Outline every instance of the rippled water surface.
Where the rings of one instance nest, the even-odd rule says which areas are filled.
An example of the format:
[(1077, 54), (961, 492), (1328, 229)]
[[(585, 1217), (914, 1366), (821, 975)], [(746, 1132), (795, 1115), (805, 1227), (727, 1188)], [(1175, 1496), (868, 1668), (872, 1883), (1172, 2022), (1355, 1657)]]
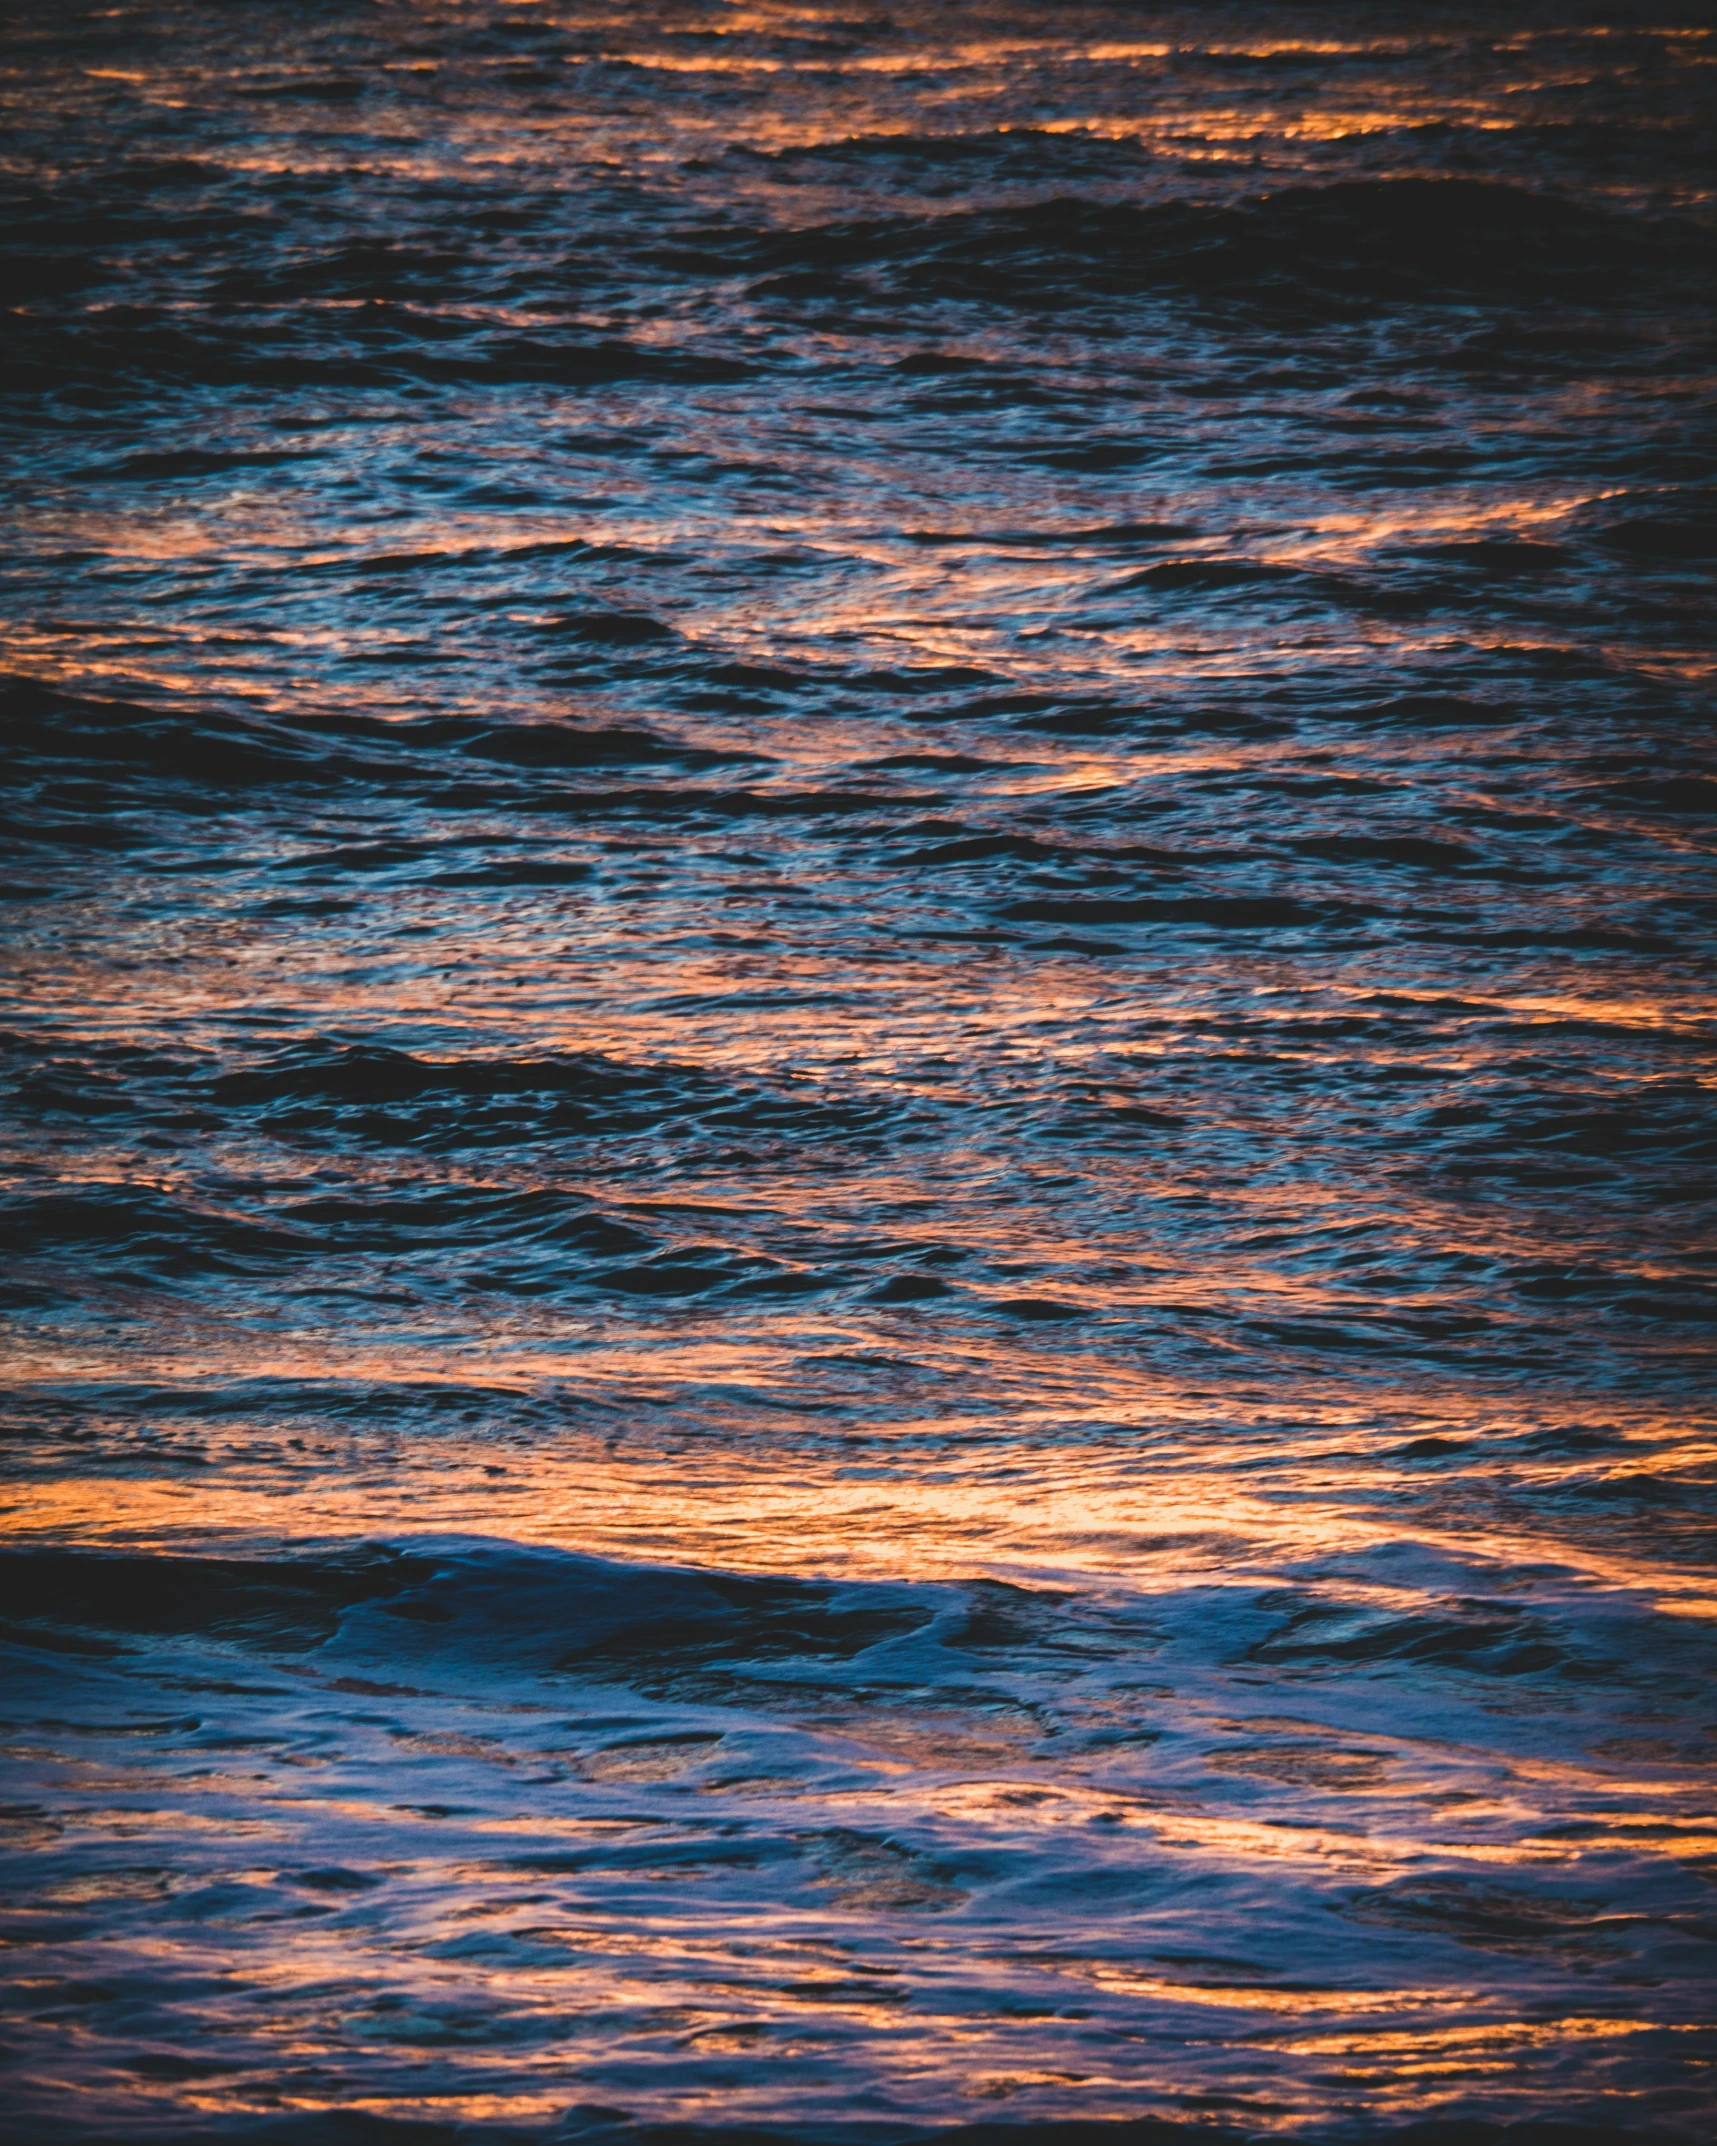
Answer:
[(1717, 42), (1700, 10), (1581, 6), (578, 5), (560, 0), (58, 7), (18, 0), (1, 35), (5, 255), (6, 1237), (5, 1852), (8, 2136), (383, 2138), (328, 2114), (607, 2138), (663, 2120), (895, 2141), (917, 2126), (1146, 2115), (1323, 2141), (1440, 2117), (1577, 2119), (1696, 2141), (1713, 2121), (1712, 1195), (1712, 91)]

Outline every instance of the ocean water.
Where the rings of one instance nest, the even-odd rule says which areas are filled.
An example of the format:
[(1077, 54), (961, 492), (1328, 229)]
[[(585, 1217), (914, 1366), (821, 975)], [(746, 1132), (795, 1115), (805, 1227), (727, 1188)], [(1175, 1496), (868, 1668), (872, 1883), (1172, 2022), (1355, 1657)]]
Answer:
[(1709, 2138), (1717, 2101), (1713, 1311), (1713, 171), (1717, 34), (1686, 5), (1127, 5), (459, 0), (14, 5), (1, 31), (4, 515), (6, 1456), (0, 2132), (18, 2140), (609, 2141), (674, 2125), (886, 2146), (930, 2130), (1161, 2118), (1213, 2138), (1437, 2138)]

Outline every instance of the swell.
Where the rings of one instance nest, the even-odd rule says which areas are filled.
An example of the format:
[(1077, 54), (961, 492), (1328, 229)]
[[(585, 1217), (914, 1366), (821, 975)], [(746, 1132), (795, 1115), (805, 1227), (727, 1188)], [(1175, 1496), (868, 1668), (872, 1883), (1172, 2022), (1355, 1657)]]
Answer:
[[(803, 2124), (729, 2126), (637, 2121), (616, 2110), (594, 2103), (542, 2125), (365, 2114), (241, 2116), (186, 2125), (151, 2126), (147, 2136), (165, 2146), (203, 2146), (206, 2141), (255, 2138), (263, 2146), (512, 2146), (515, 2141), (593, 2140), (619, 2146), (857, 2146), (860, 2141), (882, 2146), (1239, 2146), (1253, 2134), (1209, 2117), (978, 2122), (939, 2127), (830, 2119)], [(1627, 2123), (1522, 2121), (1507, 2124), (1450, 2117), (1344, 2133), (1371, 2146), (1663, 2146), (1671, 2135)], [(0, 2120), (0, 2135), (23, 2146), (64, 2140), (68, 2146), (102, 2146), (140, 2134), (44, 2113), (21, 2131)], [(177, 2076), (190, 2080), (211, 2072), (189, 2068)]]
[[(716, 280), (746, 278), (754, 301), (859, 308), (882, 298), (924, 307), (975, 306), (1023, 314), (1168, 297), (1240, 305), (1262, 316), (1338, 317), (1361, 309), (1493, 303), (1603, 315), (1659, 304), (1694, 317), (1712, 294), (1713, 242), (1696, 224), (1612, 213), (1488, 180), (1396, 178), (1293, 187), (1233, 207), (1181, 201), (1144, 206), (1066, 194), (1022, 205), (796, 227), (691, 225), (665, 205), (627, 201), (611, 227), (624, 249), (591, 258), (510, 259), (501, 285), (476, 247), (347, 240), (275, 263), (272, 219), (245, 208), (145, 230), (166, 263), (170, 243), (230, 262), (224, 276), (189, 308), (139, 295), (134, 212), (94, 207), (72, 218), (57, 199), (13, 199), (5, 249), (17, 299), (8, 318), (8, 395), (64, 395), (115, 403), (165, 388), (372, 389), (406, 385), (593, 390), (631, 383), (688, 391), (745, 382), (753, 366), (703, 337), (676, 348), (543, 320), (593, 283), (621, 291), (644, 275), (710, 288)], [(528, 331), (493, 324), (495, 304), (537, 316)]]
[[(1044, 1588), (984, 1577), (955, 1581), (831, 1579), (623, 1561), (477, 1537), (402, 1534), (269, 1558), (24, 1546), (0, 1551), (0, 1614), (16, 1666), (36, 1672), (55, 1656), (145, 1660), (155, 1648), (211, 1647), (300, 1664), (318, 1678), (367, 1670), (428, 1678), (444, 1696), (498, 1679), (517, 1698), (540, 1682), (619, 1687), (674, 1707), (762, 1707), (818, 1725), (817, 1706), (837, 1695), (870, 1709), (886, 1742), (890, 1709), (1013, 1703), (1038, 1678), (1030, 1731), (1071, 1757), (1106, 1750), (1114, 1700), (1093, 1678), (1167, 1699), (1174, 1683), (1127, 1684), (1143, 1656), (1165, 1656), (1183, 1679), (1287, 1666), (1305, 1686), (1366, 1678), (1420, 1711), (1489, 1701), (1502, 1684), (1536, 1687), (1544, 1706), (1570, 1705), (1619, 1674), (1627, 1648), (1650, 1631), (1663, 1693), (1688, 1696), (1709, 1653), (1696, 1619), (1666, 1615), (1635, 1596), (1589, 1603), (1573, 1575), (1524, 1603), (1497, 1589), (1485, 1558), (1424, 1547), (1405, 1559), (1379, 1544), (1345, 1576), (1303, 1571), (1286, 1587), (1207, 1574), (1198, 1582), (1135, 1591), (1102, 1579)], [(1394, 1584), (1381, 1591), (1366, 1580), (1394, 1566)]]
[[(506, 1544), (405, 1542), (274, 1561), (40, 1549), (0, 1551), (0, 1602), (13, 1642), (55, 1648), (103, 1638), (198, 1637), (263, 1651), (324, 1650), (376, 1658), (433, 1660), (442, 1674), (478, 1671), (484, 1662), (505, 1659), (511, 1678), (561, 1671), (655, 1688), (724, 1667), (734, 1677), (773, 1663), (840, 1664), (929, 1626), (938, 1614), (939, 1592), (885, 1583), (838, 1584), (623, 1564)], [(970, 1613), (955, 1611), (956, 1630)]]
[[(1181, 202), (1146, 207), (1064, 196), (1010, 210), (955, 211), (937, 218), (894, 218), (771, 234), (724, 255), (732, 271), (771, 278), (758, 288), (785, 296), (839, 297), (839, 281), (819, 288), (816, 278), (875, 278), (877, 288), (927, 300), (973, 301), (1026, 310), (1076, 299), (1132, 298), (1158, 291), (1237, 298), (1263, 312), (1507, 298), (1531, 303), (1577, 296), (1583, 308), (1637, 304), (1645, 293), (1704, 289), (1714, 267), (1710, 240), (1698, 227), (1669, 221), (1644, 223), (1487, 181), (1396, 179), (1294, 188), (1233, 208)], [(670, 249), (657, 257), (665, 267), (688, 268), (694, 256)], [(702, 242), (719, 248), (723, 239), (711, 231)]]
[(1372, 7), (1174, 17), (1024, 1), (763, 18), (323, 9), (64, 16), (25, 0), (14, 57), (4, 411), (21, 472), (7, 534), (3, 910), (18, 1002), (0, 1043), (0, 1228), (10, 1317), (1, 1940), (17, 2136), (899, 2142), (1011, 2146), (1409, 2136), (1420, 2146), (1705, 2135), (1711, 1518), (1710, 756), (1701, 722), (1713, 532), (1700, 30), (1523, 4), (1499, 24)]

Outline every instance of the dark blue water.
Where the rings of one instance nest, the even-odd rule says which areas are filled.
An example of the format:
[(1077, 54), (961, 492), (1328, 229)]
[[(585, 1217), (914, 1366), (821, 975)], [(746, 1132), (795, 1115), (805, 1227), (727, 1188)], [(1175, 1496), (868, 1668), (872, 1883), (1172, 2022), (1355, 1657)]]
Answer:
[(632, 2141), (663, 2123), (892, 2146), (927, 2128), (1161, 2118), (1223, 2138), (1366, 2139), (1435, 2118), (1437, 2143), (1709, 2137), (1713, 2111), (1713, 926), (1713, 34), (1700, 9), (1012, 5), (34, 5), (4, 24), (4, 518), (7, 1376), (3, 2133), (21, 2140)]

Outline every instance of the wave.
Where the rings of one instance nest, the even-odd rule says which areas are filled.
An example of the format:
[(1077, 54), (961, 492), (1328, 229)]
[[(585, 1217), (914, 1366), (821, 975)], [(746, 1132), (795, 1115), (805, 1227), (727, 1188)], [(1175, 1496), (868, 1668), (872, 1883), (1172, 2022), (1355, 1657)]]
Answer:
[[(15, 1645), (193, 1635), (254, 1649), (312, 1651), (323, 1664), (419, 1662), (445, 1677), (503, 1662), (512, 1677), (569, 1675), (674, 1699), (732, 1697), (749, 1683), (914, 1681), (948, 1648), (943, 1674), (971, 1675), (968, 1628), (981, 1640), (1001, 1603), (1024, 1592), (989, 1581), (970, 1589), (922, 1583), (818, 1581), (633, 1564), (474, 1538), (398, 1538), (317, 1556), (262, 1560), (49, 1549), (0, 1549), (0, 1607)], [(888, 1668), (889, 1649), (935, 1626), (936, 1645)]]
[[(6, 395), (23, 400), (74, 393), (87, 408), (121, 405), (163, 389), (609, 388), (631, 384), (690, 390), (748, 382), (761, 361), (734, 354), (731, 335), (673, 345), (554, 324), (571, 284), (620, 293), (649, 275), (705, 288), (739, 278), (764, 302), (859, 308), (878, 296), (914, 305), (972, 304), (1028, 314), (1159, 298), (1239, 302), (1275, 315), (1491, 301), (1518, 307), (1571, 304), (1583, 319), (1657, 299), (1692, 317), (1712, 296), (1713, 242), (1696, 224), (1604, 210), (1492, 180), (1406, 177), (1293, 186), (1235, 204), (1130, 201), (1065, 191), (1018, 206), (964, 206), (793, 228), (742, 216), (698, 227), (632, 202), (585, 201), (572, 259), (559, 246), (497, 272), (493, 256), (452, 230), (430, 246), (364, 238), (278, 255), (271, 222), (249, 193), (152, 221), (137, 205), (97, 192), (80, 218), (61, 200), (23, 196), (12, 201)], [(128, 252), (170, 239), (173, 227), (223, 271), (195, 305), (144, 301), (120, 270)], [(1059, 179), (1093, 177), (1087, 145)]]
[(357, 1253), (403, 1253), (464, 1245), (527, 1251), (542, 1259), (634, 1256), (655, 1250), (659, 1239), (573, 1198), (544, 1191), (516, 1192), (436, 1184), (357, 1196), (326, 1195), (278, 1202), (266, 1218), (224, 1210), (123, 1183), (85, 1183), (75, 1190), (0, 1195), (0, 1245), (20, 1257), (43, 1258), (90, 1249), (150, 1273), (254, 1273), (273, 1264)]
[(0, 1244), (16, 1256), (37, 1256), (97, 1250), (157, 1273), (223, 1272), (236, 1275), (255, 1271), (258, 1263), (312, 1253), (314, 1241), (255, 1218), (201, 1207), (136, 1185), (89, 1183), (74, 1189), (0, 1196)]
[[(357, 716), (272, 717), (263, 713), (188, 704), (177, 697), (155, 703), (85, 697), (27, 678), (0, 679), (0, 716), (5, 728), (4, 765), (15, 781), (74, 767), (84, 776), (86, 793), (92, 771), (112, 770), (116, 786), (106, 804), (134, 803), (139, 776), (193, 791), (247, 793), (264, 786), (411, 790), (450, 777), (449, 754), (487, 769), (551, 773), (615, 766), (685, 768), (768, 765), (765, 755), (691, 745), (639, 727), (542, 721), (500, 725), (476, 716), (393, 722)], [(113, 825), (87, 820), (59, 826), (80, 828), (104, 844), (124, 839)], [(637, 641), (675, 638), (665, 629)]]
[[(1204, 2114), (1187, 2118), (996, 2120), (941, 2127), (858, 2116), (737, 2125), (639, 2121), (618, 2108), (579, 2103), (545, 2122), (461, 2118), (455, 2121), (347, 2110), (281, 2115), (212, 2115), (189, 2124), (149, 2122), (133, 2130), (98, 2120), (41, 2114), (25, 2132), (0, 2124), (0, 2139), (22, 2146), (101, 2146), (145, 2138), (156, 2146), (212, 2146), (212, 2142), (255, 2141), (257, 2146), (1246, 2146), (1260, 2135)], [(1403, 2125), (1345, 2127), (1341, 2135), (1355, 2146), (1672, 2146), (1669, 2133), (1603, 2121), (1495, 2121), (1452, 2115)], [(1443, 1912), (1449, 1926), (1492, 1932), (1508, 1920), (1503, 1904), (1462, 1906), (1454, 1895)], [(145, 2076), (189, 2081), (219, 2079), (219, 2064), (184, 2058), (179, 2069), (133, 2067)], [(1375, 1920), (1414, 1928), (1443, 1926), (1411, 1922), (1412, 1900), (1380, 1895)], [(876, 1988), (855, 1982), (850, 1989), (877, 2003)], [(1527, 1926), (1538, 1930), (1557, 1920), (1540, 1912)], [(1577, 1924), (1577, 1908), (1561, 1919)]]
[(1318, 309), (1504, 298), (1511, 302), (1574, 300), (1583, 312), (1636, 302), (1644, 289), (1674, 287), (1683, 306), (1696, 308), (1716, 266), (1711, 240), (1696, 226), (1608, 213), (1492, 181), (1405, 178), (1291, 188), (1233, 207), (1182, 202), (1145, 206), (1064, 196), (1017, 208), (955, 211), (942, 216), (891, 217), (739, 238), (728, 232), (700, 233), (698, 250), (672, 248), (656, 258), (684, 275), (714, 255), (730, 273), (753, 276), (760, 295), (840, 299), (873, 287), (913, 298), (971, 301), (1038, 312), (1068, 302), (1137, 298), (1160, 292), (1242, 299), (1262, 308)]
[[(1251, 1664), (1294, 1664), (1301, 1682), (1366, 1674), (1403, 1690), (1422, 1675), (1458, 1673), (1482, 1691), (1501, 1679), (1604, 1680), (1642, 1608), (1581, 1609), (1577, 1591), (1523, 1604), (1503, 1596), (1431, 1592), (1415, 1605), (1395, 1578), (1384, 1605), (1327, 1582), (1314, 1591), (1200, 1585), (1131, 1599), (1108, 1588), (1029, 1587), (993, 1578), (930, 1580), (796, 1577), (625, 1561), (479, 1536), (400, 1533), (279, 1558), (47, 1547), (0, 1548), (0, 1612), (10, 1645), (43, 1652), (121, 1652), (142, 1641), (206, 1641), (276, 1657), (292, 1654), (324, 1678), (368, 1669), (427, 1678), (448, 1690), (470, 1677), (618, 1686), (659, 1704), (798, 1712), (828, 1691), (868, 1704), (975, 1703), (982, 1676), (1060, 1681), (1076, 1659), (1091, 1688), (1056, 1690), (1061, 1723), (1039, 1722), (1038, 1734), (1103, 1733), (1103, 1674), (1131, 1675), (1174, 1634), (1184, 1676), (1195, 1657), (1246, 1678)], [(1699, 1624), (1657, 1620), (1662, 1666), (1688, 1669), (1704, 1657)], [(1693, 1485), (1600, 1477), (1600, 1488), (1647, 1506), (1671, 1504)], [(1455, 1561), (1444, 1576), (1481, 1580)]]
[(330, 1127), (347, 1111), (394, 1113), (387, 1125), (367, 1117), (366, 1134), (443, 1142), (508, 1141), (570, 1133), (625, 1135), (690, 1123), (726, 1131), (807, 1130), (829, 1121), (830, 1105), (808, 1082), (798, 1094), (786, 1080), (773, 1089), (739, 1086), (689, 1064), (629, 1064), (595, 1055), (432, 1060), (385, 1046), (312, 1042), (292, 1046), (260, 1064), (216, 1074), (207, 1092), (218, 1105), (263, 1111), (267, 1121), (299, 1132)]
[(364, 322), (337, 332), (327, 325), (248, 317), (242, 328), (202, 317), (192, 326), (153, 306), (115, 304), (76, 321), (20, 310), (9, 315), (6, 394), (26, 401), (71, 390), (90, 405), (116, 405), (164, 388), (224, 388), (241, 384), (278, 391), (383, 388), (412, 383), (481, 387), (598, 387), (630, 382), (671, 384), (683, 388), (731, 383), (748, 377), (748, 365), (714, 352), (666, 351), (611, 338), (498, 333), (471, 322), (450, 324), (447, 317), (376, 301)]

